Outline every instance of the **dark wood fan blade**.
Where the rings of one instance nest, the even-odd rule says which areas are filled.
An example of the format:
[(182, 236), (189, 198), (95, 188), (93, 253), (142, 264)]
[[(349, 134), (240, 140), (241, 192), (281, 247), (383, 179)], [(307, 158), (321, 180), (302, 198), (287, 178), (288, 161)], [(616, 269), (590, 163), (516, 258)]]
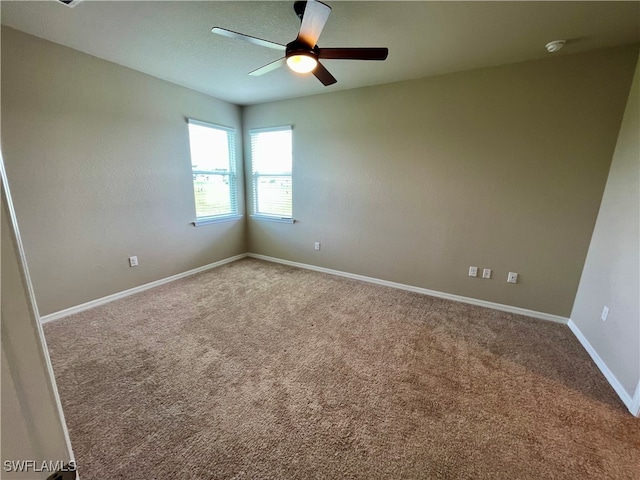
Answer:
[(308, 0), (303, 15), (300, 30), (298, 36), (298, 40), (306, 44), (311, 48), (315, 47), (331, 11), (331, 7), (321, 2), (314, 0)]
[(231, 38), (245, 41), (252, 44), (269, 48), (281, 51), (286, 51), (286, 46), (277, 43), (251, 36), (240, 33), (219, 27), (215, 27), (211, 29), (212, 33), (213, 33)]
[(276, 60), (257, 69), (248, 74), (254, 76), (259, 76), (274, 70), (286, 64), (286, 60), (283, 56), (283, 58)]
[(326, 86), (328, 86), (336, 83), (337, 81), (329, 71), (319, 62), (313, 72), (313, 74)]
[(324, 59), (337, 59), (360, 60), (385, 60), (388, 55), (388, 48), (320, 48), (318, 51), (318, 57)]

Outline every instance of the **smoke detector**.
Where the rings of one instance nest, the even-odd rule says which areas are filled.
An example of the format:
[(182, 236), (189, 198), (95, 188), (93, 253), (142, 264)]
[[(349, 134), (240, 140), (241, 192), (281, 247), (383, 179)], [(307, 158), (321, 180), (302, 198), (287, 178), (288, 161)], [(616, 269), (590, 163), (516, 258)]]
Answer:
[(547, 43), (545, 47), (549, 53), (553, 53), (558, 51), (563, 48), (563, 47), (566, 43), (566, 40), (555, 40), (557, 41), (552, 41), (548, 43)]

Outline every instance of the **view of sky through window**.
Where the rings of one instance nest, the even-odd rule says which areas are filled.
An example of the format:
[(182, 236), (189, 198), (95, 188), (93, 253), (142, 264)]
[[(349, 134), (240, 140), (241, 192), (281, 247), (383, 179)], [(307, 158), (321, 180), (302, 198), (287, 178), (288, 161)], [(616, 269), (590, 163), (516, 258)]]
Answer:
[(210, 171), (227, 171), (229, 168), (229, 143), (227, 131), (203, 126), (195, 124), (189, 124), (189, 135), (191, 147), (191, 155), (192, 167), (195, 170)]

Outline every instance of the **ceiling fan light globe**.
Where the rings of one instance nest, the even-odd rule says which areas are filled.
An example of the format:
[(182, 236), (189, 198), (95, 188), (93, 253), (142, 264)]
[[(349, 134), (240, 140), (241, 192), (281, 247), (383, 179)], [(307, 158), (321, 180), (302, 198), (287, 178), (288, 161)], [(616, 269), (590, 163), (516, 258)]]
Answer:
[(293, 71), (297, 73), (309, 73), (313, 71), (316, 67), (318, 62), (315, 58), (309, 55), (303, 54), (296, 54), (294, 55), (288, 56), (286, 61), (289, 68)]

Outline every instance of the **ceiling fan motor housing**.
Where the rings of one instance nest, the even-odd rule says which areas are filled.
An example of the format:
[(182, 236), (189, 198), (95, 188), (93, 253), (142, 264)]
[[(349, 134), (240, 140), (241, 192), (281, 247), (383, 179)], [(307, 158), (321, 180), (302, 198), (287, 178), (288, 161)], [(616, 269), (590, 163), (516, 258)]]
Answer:
[(302, 42), (297, 39), (286, 45), (286, 50), (285, 57), (288, 58), (292, 56), (299, 55), (304, 55), (312, 57), (318, 60), (318, 49), (317, 45), (313, 48), (309, 48), (309, 46)]
[(306, 7), (307, 2), (305, 1), (298, 1), (294, 2), (294, 10), (296, 14), (301, 21)]
[(318, 51), (319, 53), (318, 47), (310, 48), (309, 45), (297, 39), (286, 46), (285, 57), (287, 65), (295, 72), (303, 74), (316, 71), (319, 64), (318, 60), (319, 56)]

